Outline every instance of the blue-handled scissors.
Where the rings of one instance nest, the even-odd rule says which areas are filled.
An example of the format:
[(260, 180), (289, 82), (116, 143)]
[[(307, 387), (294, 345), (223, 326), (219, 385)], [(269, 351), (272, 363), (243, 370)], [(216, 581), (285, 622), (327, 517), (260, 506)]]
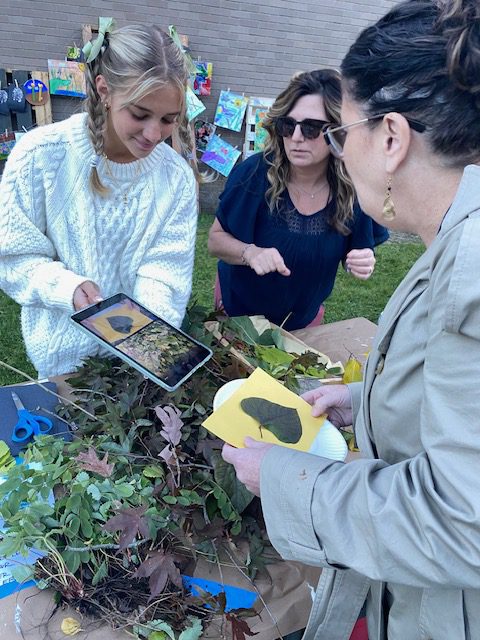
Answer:
[(18, 396), (15, 392), (11, 392), (12, 398), (16, 407), (18, 415), (18, 420), (13, 429), (12, 436), (12, 441), (19, 443), (25, 442), (26, 441), (35, 435), (42, 435), (47, 433), (51, 430), (53, 425), (52, 421), (48, 418), (40, 415), (36, 415), (27, 410)]

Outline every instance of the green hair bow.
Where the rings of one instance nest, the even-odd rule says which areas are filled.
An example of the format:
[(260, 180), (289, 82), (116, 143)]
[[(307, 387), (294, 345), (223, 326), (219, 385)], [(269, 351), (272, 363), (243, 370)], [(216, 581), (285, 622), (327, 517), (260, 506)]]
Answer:
[(98, 36), (94, 43), (88, 42), (85, 44), (82, 50), (87, 63), (92, 62), (99, 54), (104, 43), (105, 35), (113, 30), (115, 26), (115, 20), (111, 17), (99, 17), (99, 25)]
[(178, 33), (175, 26), (171, 25), (169, 27), (169, 35), (180, 50), (184, 56), (187, 68), (189, 75), (195, 75), (196, 71), (196, 67), (195, 64), (188, 53), (185, 51)]

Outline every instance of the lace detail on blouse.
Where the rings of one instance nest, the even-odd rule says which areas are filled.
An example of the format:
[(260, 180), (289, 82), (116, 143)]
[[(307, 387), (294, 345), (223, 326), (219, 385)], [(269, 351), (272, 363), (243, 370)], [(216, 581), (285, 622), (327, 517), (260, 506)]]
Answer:
[(333, 207), (333, 201), (331, 200), (327, 203), (326, 207), (319, 211), (310, 215), (301, 214), (295, 207), (289, 196), (281, 199), (275, 213), (271, 214), (273, 224), (280, 227), (287, 227), (289, 232), (296, 234), (309, 235), (322, 235), (329, 227), (329, 222)]

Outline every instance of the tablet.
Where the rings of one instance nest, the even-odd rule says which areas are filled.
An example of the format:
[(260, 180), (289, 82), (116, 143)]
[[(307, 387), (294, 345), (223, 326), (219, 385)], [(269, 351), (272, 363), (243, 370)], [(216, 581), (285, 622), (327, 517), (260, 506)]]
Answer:
[(73, 314), (71, 318), (77, 326), (94, 338), (114, 354), (128, 363), (157, 384), (169, 391), (174, 391), (213, 355), (210, 349), (167, 322), (125, 294), (119, 293)]

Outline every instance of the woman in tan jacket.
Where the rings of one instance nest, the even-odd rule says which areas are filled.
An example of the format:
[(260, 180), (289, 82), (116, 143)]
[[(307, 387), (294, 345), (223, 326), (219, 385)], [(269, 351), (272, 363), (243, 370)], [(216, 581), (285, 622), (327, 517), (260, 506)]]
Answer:
[(283, 557), (325, 567), (304, 639), (346, 640), (366, 600), (369, 640), (480, 640), (480, 165), (480, 3), (476, 0), (412, 0), (396, 5), (381, 21), (362, 32), (343, 61), (344, 93), (341, 125), (324, 133), (334, 153), (342, 157), (354, 183), (362, 209), (374, 219), (395, 230), (419, 234), (427, 249), (402, 282), (384, 310), (366, 369), (364, 384), (321, 388), (306, 396), (315, 415), (326, 413), (338, 426), (353, 422), (364, 459), (345, 464), (288, 449), (250, 441), (244, 450), (224, 446), (224, 458), (235, 465), (238, 477), (261, 498), (270, 539)]

